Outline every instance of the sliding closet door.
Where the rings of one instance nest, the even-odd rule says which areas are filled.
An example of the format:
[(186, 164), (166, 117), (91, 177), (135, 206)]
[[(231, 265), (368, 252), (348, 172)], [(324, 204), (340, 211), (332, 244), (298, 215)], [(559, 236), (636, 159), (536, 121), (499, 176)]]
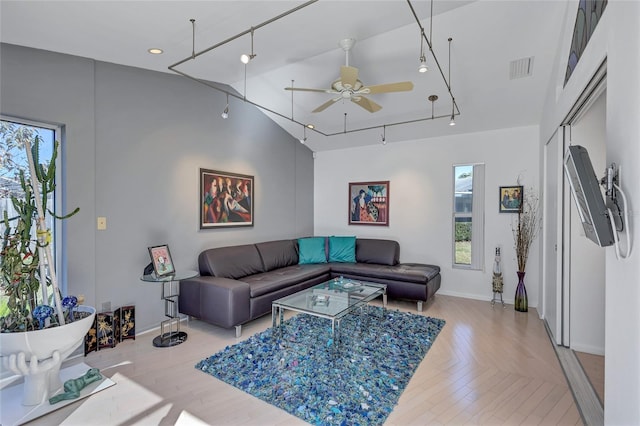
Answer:
[(544, 220), (543, 235), (543, 316), (556, 344), (563, 344), (563, 320), (562, 251), (562, 238), (563, 228), (562, 223), (563, 177), (562, 173), (564, 142), (564, 137), (562, 129), (555, 133), (544, 148), (544, 195), (543, 204), (544, 208), (543, 215)]

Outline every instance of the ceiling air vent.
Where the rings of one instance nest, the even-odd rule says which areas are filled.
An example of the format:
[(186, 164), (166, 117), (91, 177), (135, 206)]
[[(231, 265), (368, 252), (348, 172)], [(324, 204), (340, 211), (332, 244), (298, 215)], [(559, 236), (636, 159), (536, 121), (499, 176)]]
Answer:
[(514, 60), (510, 62), (510, 69), (509, 76), (511, 80), (519, 78), (531, 76), (532, 74), (534, 57), (521, 58), (523, 59)]

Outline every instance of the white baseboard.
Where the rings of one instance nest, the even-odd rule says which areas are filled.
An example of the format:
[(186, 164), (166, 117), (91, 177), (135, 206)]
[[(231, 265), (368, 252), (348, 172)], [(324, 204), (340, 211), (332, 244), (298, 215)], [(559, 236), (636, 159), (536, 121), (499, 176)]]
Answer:
[(570, 347), (574, 351), (586, 353), (594, 355), (603, 356), (605, 355), (604, 347), (594, 346), (571, 342)]
[[(489, 296), (467, 293), (459, 292), (444, 290), (442, 288), (437, 291), (436, 295), (442, 295), (451, 296), (484, 301), (491, 302), (493, 296)], [(514, 305), (514, 299), (504, 298), (503, 294), (503, 300), (505, 304)], [(529, 303), (529, 307), (537, 309), (537, 305)]]

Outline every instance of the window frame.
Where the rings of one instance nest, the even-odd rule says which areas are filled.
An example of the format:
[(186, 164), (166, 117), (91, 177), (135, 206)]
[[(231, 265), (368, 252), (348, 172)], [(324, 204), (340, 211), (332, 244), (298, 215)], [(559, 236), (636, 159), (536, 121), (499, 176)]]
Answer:
[[(452, 222), (452, 268), (457, 269), (484, 271), (485, 247), (484, 249), (485, 220), (484, 214), (485, 208), (485, 172), (486, 167), (485, 163), (459, 163), (452, 166)], [(456, 168), (465, 166), (472, 167), (472, 207), (471, 212), (456, 212)], [(466, 264), (456, 263), (456, 218), (471, 218), (471, 259), (470, 264)]]

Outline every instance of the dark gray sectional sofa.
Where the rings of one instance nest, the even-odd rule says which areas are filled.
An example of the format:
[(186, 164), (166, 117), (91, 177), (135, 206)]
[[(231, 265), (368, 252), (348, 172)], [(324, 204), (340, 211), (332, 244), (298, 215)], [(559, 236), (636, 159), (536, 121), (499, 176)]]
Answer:
[(181, 281), (179, 304), (180, 313), (226, 328), (236, 327), (236, 336), (240, 337), (242, 325), (271, 311), (272, 301), (339, 276), (354, 279), (387, 284), (387, 293), (390, 298), (405, 299), (417, 301), (418, 311), (422, 311), (422, 304), (431, 298), (440, 287), (440, 268), (434, 265), (399, 262), (400, 248), (398, 242), (390, 240), (357, 238), (355, 242), (355, 263), (333, 262), (310, 264), (299, 264), (298, 240), (282, 240), (235, 246), (208, 249), (200, 253), (198, 261), (200, 276)]

